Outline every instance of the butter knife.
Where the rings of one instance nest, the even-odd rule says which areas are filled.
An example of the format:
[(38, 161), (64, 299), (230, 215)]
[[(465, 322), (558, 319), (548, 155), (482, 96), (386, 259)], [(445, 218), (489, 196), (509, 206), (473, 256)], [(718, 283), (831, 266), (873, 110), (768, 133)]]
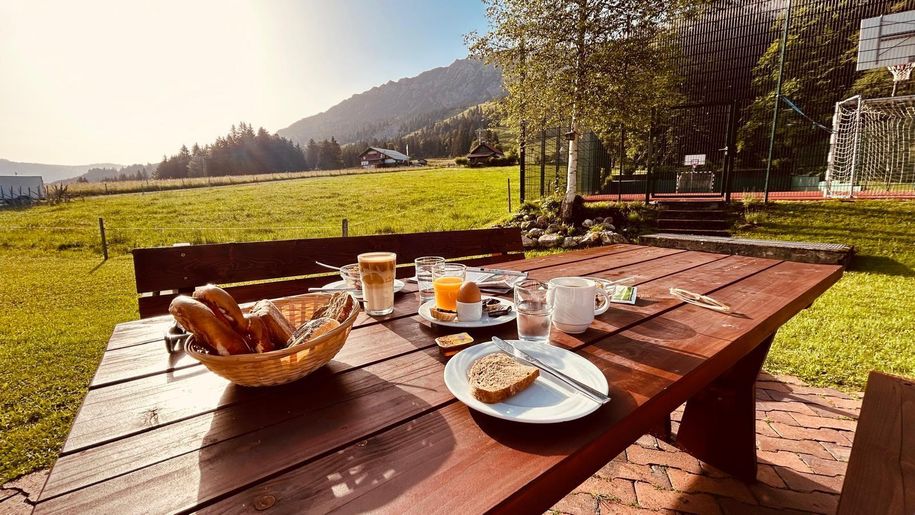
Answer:
[(611, 400), (608, 396), (590, 386), (579, 381), (557, 370), (502, 339), (494, 336), (492, 339), (493, 343), (502, 351), (547, 373), (563, 382), (593, 401), (604, 404)]

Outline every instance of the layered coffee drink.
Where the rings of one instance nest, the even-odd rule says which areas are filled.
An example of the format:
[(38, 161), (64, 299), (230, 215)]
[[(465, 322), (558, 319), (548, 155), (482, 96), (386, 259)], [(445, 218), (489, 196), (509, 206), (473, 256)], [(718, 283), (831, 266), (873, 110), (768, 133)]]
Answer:
[(358, 255), (365, 311), (369, 316), (380, 316), (389, 314), (393, 311), (394, 297), (394, 285), (396, 261), (396, 254), (389, 252), (371, 252)]

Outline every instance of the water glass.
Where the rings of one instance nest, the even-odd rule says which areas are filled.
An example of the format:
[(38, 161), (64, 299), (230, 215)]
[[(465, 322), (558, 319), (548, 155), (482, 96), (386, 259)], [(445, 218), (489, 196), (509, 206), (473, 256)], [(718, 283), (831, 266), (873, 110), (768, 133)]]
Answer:
[(435, 266), (445, 263), (445, 258), (434, 256), (417, 257), (414, 261), (420, 304), (424, 303), (430, 300), (434, 297), (433, 282), (433, 270)]
[(340, 267), (340, 276), (344, 281), (346, 287), (355, 290), (355, 294), (361, 294), (362, 285), (361, 281), (360, 266), (357, 262), (353, 264), (348, 264)]
[(526, 279), (515, 285), (514, 290), (514, 299), (517, 312), (517, 326), (520, 340), (540, 342), (549, 342), (553, 308), (549, 296), (550, 285), (533, 279)]

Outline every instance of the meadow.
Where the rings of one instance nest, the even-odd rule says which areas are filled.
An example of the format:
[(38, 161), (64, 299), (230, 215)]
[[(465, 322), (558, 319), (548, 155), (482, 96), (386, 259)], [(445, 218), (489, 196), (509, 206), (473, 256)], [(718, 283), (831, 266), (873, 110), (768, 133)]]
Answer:
[[(115, 324), (138, 318), (130, 249), (142, 246), (338, 236), (343, 217), (349, 220), (350, 235), (463, 229), (488, 226), (508, 215), (507, 179), (517, 180), (518, 167), (474, 169), (422, 169), (390, 173), (309, 178), (216, 187), (89, 197), (58, 204), (0, 212), (0, 482), (53, 463)], [(813, 383), (860, 391), (868, 370), (875, 368), (915, 376), (915, 249), (915, 202), (845, 202), (778, 203), (770, 208), (761, 226), (746, 236), (854, 243), (859, 253), (852, 271), (811, 307), (787, 324), (780, 332), (765, 368), (771, 371), (791, 373)], [(102, 261), (97, 218), (105, 218), (111, 259)], [(511, 205), (518, 207), (516, 187)]]

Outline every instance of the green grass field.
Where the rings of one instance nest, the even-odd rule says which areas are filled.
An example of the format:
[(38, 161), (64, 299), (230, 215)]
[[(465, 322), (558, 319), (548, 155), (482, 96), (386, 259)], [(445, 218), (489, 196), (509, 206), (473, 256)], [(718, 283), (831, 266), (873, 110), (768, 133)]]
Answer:
[(915, 201), (818, 201), (776, 203), (769, 208), (760, 228), (739, 235), (745, 237), (854, 244), (856, 248), (854, 263), (843, 279), (818, 299), (815, 304), (785, 325), (779, 332), (766, 363), (766, 370), (795, 375), (813, 384), (852, 390), (863, 390), (868, 371), (875, 369), (915, 377)]
[[(266, 183), (94, 197), (20, 210), (0, 210), (0, 402), (0, 482), (52, 463), (76, 413), (114, 325), (137, 317), (130, 249), (139, 246), (331, 236), (339, 235), (341, 218), (350, 219), (350, 235), (485, 227), (507, 215), (506, 178), (517, 178), (517, 167), (481, 169), (440, 169), (282, 181)], [(763, 227), (752, 236), (855, 243), (861, 255), (853, 272), (781, 331), (766, 368), (795, 374), (811, 382), (860, 389), (870, 367), (915, 376), (913, 297), (915, 258), (913, 228), (914, 203), (889, 202), (779, 204), (773, 208)], [(101, 261), (97, 217), (105, 218), (112, 259)], [(517, 188), (512, 206), (518, 207)]]

